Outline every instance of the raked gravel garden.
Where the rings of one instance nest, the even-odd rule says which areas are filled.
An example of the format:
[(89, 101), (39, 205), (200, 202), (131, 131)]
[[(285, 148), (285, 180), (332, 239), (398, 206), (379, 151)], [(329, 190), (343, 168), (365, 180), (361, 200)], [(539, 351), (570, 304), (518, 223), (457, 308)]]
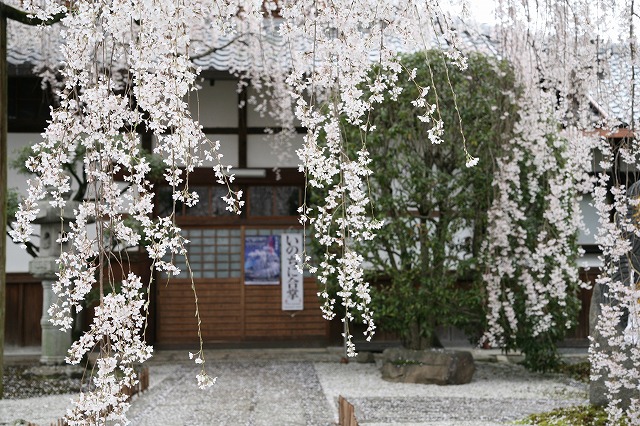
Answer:
[[(355, 406), (357, 419), (361, 425), (486, 425), (511, 424), (533, 413), (549, 411), (555, 408), (586, 404), (588, 385), (567, 375), (531, 373), (513, 362), (476, 361), (476, 371), (470, 384), (446, 386), (384, 382), (377, 364), (352, 362), (342, 365), (336, 352), (320, 350), (262, 350), (210, 351), (209, 367), (211, 374), (218, 377), (215, 387), (202, 391), (196, 385), (197, 365), (180, 360), (182, 353), (160, 354), (150, 364), (150, 388), (134, 398), (128, 416), (133, 426), (162, 425), (332, 425), (337, 423), (337, 397), (342, 395)], [(82, 380), (77, 373), (37, 378), (24, 366), (11, 366), (5, 371), (7, 399), (0, 400), (0, 425), (13, 425), (20, 420), (46, 426), (63, 416), (71, 394), (49, 395), (67, 391), (77, 394)]]

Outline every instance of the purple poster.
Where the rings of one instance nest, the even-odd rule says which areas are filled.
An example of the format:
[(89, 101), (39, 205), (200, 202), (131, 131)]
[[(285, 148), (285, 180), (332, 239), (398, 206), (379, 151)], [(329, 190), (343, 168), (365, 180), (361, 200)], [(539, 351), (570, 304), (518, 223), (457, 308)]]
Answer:
[(280, 248), (280, 235), (272, 235), (270, 236), (245, 236), (244, 265), (244, 281), (246, 285), (279, 285), (281, 273)]

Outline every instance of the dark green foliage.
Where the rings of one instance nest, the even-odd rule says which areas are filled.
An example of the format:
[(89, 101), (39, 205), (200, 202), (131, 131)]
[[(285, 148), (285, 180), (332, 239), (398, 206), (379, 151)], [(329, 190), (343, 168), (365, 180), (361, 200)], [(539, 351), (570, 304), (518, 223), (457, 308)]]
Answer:
[[(545, 413), (532, 414), (522, 421), (517, 422), (517, 424), (535, 425), (542, 426), (613, 426), (607, 422), (607, 414), (603, 408), (589, 405), (583, 405), (564, 408), (561, 408)], [(629, 423), (623, 419), (623, 421), (615, 425), (616, 426), (625, 426)]]
[[(521, 365), (532, 371), (551, 372), (563, 369), (560, 356), (557, 350), (557, 343), (563, 340), (566, 334), (567, 329), (561, 325), (553, 327), (546, 332), (542, 333), (537, 336), (531, 336), (532, 327), (530, 321), (524, 320), (524, 306), (517, 308), (517, 312), (523, 312), (521, 315), (523, 320), (520, 324), (520, 328), (516, 337), (508, 346), (509, 350), (520, 350), (526, 356)], [(562, 307), (550, 302), (548, 309), (557, 311), (564, 310), (571, 313), (576, 318), (579, 308), (578, 303), (572, 298), (568, 298), (566, 306)]]
[(14, 188), (9, 188), (7, 194), (6, 209), (7, 207), (7, 221), (10, 222), (15, 219), (16, 212), (18, 211), (19, 203), (19, 195), (18, 191)]
[(579, 381), (586, 383), (590, 383), (590, 363), (587, 361), (581, 361), (583, 362), (571, 363), (560, 362), (557, 366), (553, 371), (567, 376)]
[[(16, 214), (19, 208), (20, 199), (20, 195), (16, 188), (10, 188), (7, 190), (6, 209), (6, 234), (9, 235), (9, 230), (12, 229), (11, 223), (16, 220)], [(29, 255), (33, 257), (37, 257), (39, 249), (39, 247), (28, 241), (24, 243), (25, 245), (25, 249)]]
[[(377, 128), (368, 134), (358, 128), (345, 125), (345, 139), (353, 151), (358, 150), (364, 142), (371, 155), (374, 174), (370, 179), (370, 193), (375, 216), (386, 221), (374, 241), (359, 248), (371, 264), (369, 280), (375, 285), (372, 296), (378, 327), (399, 333), (407, 347), (417, 349), (439, 345), (434, 330), (440, 325), (454, 325), (466, 330), (470, 337), (477, 338), (483, 330), (484, 318), (482, 284), (477, 260), (487, 226), (487, 212), (492, 199), (492, 181), (495, 156), (500, 155), (512, 132), (511, 118), (517, 114), (512, 99), (514, 88), (513, 74), (506, 63), (477, 54), (469, 55), (469, 69), (464, 72), (454, 69), (449, 70), (442, 52), (432, 51), (404, 57), (403, 64), (407, 70), (417, 69), (415, 81), (406, 81), (397, 102), (387, 100), (371, 114), (369, 124)], [(416, 117), (425, 114), (425, 107), (415, 107), (411, 102), (418, 98), (421, 90), (416, 83), (423, 87), (431, 86), (426, 102), (439, 105), (434, 115), (442, 118), (445, 129), (441, 144), (432, 144), (427, 135), (433, 123), (424, 123)], [(469, 153), (481, 160), (475, 168), (464, 167), (468, 158), (464, 148), (457, 110), (460, 114)], [(373, 77), (380, 71), (373, 69)]]
[(558, 329), (553, 329), (548, 332), (538, 337), (532, 337), (522, 332), (516, 339), (516, 347), (520, 347), (526, 358), (522, 361), (522, 365), (526, 368), (532, 371), (548, 372), (557, 369), (560, 361), (556, 346), (556, 342), (564, 337), (564, 333), (558, 333)]
[[(82, 165), (82, 161), (85, 151), (85, 150), (80, 144), (78, 146), (73, 154), (70, 158), (70, 162), (65, 164), (64, 167), (65, 172), (69, 174), (77, 186), (77, 190), (71, 199), (75, 201), (82, 201), (87, 191), (87, 182)], [(14, 157), (10, 164), (12, 168), (26, 175), (30, 175), (31, 171), (27, 168), (26, 164), (30, 158), (37, 155), (34, 151), (32, 146), (25, 146), (18, 150), (14, 153)]]

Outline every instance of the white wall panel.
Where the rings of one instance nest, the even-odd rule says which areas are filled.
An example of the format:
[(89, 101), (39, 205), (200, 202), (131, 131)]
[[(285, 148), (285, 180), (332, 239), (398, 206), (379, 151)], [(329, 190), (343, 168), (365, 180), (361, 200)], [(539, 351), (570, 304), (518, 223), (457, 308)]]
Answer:
[(589, 244), (596, 244), (595, 238), (598, 227), (598, 221), (599, 217), (597, 213), (597, 209), (593, 206), (593, 198), (589, 195), (584, 195), (580, 203), (584, 223), (588, 233), (582, 230), (579, 232), (578, 243), (582, 245)]
[[(235, 167), (239, 164), (238, 135), (232, 134), (231, 135), (227, 134), (223, 135), (217, 134), (206, 134), (207, 138), (214, 143), (218, 139), (220, 142), (220, 152), (223, 156), (222, 160), (223, 164), (230, 165)], [(214, 162), (204, 160), (204, 167), (211, 167), (214, 163)], [(157, 143), (157, 140), (154, 136), (152, 146), (155, 147)]]
[(201, 83), (202, 88), (189, 94), (189, 104), (192, 115), (204, 127), (238, 127), (238, 105), (237, 82), (232, 80), (216, 80), (212, 86), (207, 79)]
[[(247, 113), (247, 122), (249, 127), (281, 127), (268, 113), (269, 103), (270, 97), (267, 96), (263, 97), (250, 86), (247, 93), (248, 106)], [(261, 104), (266, 100), (267, 110), (256, 111), (257, 106), (262, 108)], [(300, 126), (300, 121), (294, 118), (294, 125)]]
[[(17, 272), (28, 272), (28, 264), (31, 259), (31, 257), (8, 237), (6, 237), (7, 251), (6, 270), (8, 273)], [(37, 133), (10, 133), (8, 136), (8, 159), (9, 165), (16, 156), (18, 151), (22, 148), (38, 142), (42, 140), (41, 135)], [(27, 190), (27, 186), (26, 182), (29, 177), (27, 175), (21, 174), (16, 170), (9, 166), (8, 173), (8, 188), (16, 188), (21, 194), (26, 195)], [(36, 233), (38, 227), (36, 225)]]
[[(223, 156), (222, 160), (221, 160), (224, 165), (230, 165), (234, 167), (237, 167), (239, 163), (239, 146), (238, 135), (222, 135), (208, 134), (207, 137), (213, 142), (220, 140), (220, 152)], [(214, 165), (214, 162), (205, 161), (205, 166), (210, 167)]]
[(273, 136), (267, 135), (248, 135), (247, 144), (247, 167), (262, 167), (267, 168), (276, 167), (297, 167), (300, 161), (295, 151), (303, 146), (303, 135), (297, 135), (294, 139), (289, 141), (284, 145), (274, 143)]

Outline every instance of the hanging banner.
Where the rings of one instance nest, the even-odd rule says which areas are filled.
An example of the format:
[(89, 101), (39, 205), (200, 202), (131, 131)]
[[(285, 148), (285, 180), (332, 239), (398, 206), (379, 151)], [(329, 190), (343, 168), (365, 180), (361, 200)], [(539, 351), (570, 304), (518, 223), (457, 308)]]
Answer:
[(303, 298), (304, 294), (303, 283), (303, 275), (298, 271), (296, 255), (302, 256), (303, 246), (303, 237), (302, 233), (284, 233), (282, 236), (282, 263), (281, 267), (282, 273), (282, 310), (303, 310)]
[(245, 236), (244, 259), (244, 279), (245, 285), (278, 285), (280, 282), (280, 236), (276, 235), (268, 236)]

